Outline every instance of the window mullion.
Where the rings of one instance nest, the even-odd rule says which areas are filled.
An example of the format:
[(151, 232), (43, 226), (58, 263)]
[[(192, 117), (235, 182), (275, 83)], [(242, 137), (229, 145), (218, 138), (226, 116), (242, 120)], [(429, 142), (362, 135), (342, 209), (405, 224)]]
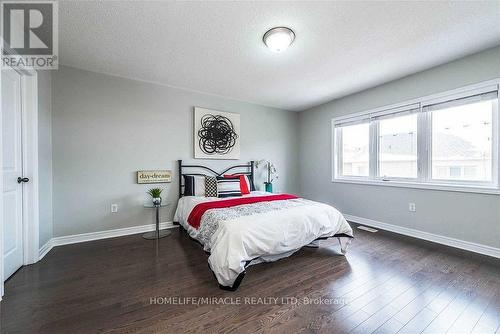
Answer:
[(375, 120), (370, 121), (369, 130), (370, 131), (369, 138), (369, 148), (370, 152), (369, 161), (369, 179), (376, 179), (378, 176), (378, 168), (379, 162), (378, 164), (379, 154), (379, 125), (378, 127), (379, 122)]
[(430, 178), (430, 155), (431, 133), (430, 112), (420, 112), (418, 115), (417, 143), (417, 159), (418, 171), (417, 176), (419, 181), (427, 182)]
[(336, 134), (336, 141), (337, 159), (336, 163), (337, 171), (337, 176), (339, 176), (343, 175), (343, 152), (342, 147), (343, 149), (342, 132), (342, 127), (338, 127), (335, 132)]
[(492, 138), (492, 172), (493, 182), (499, 190), (500, 186), (500, 111), (499, 100), (497, 99), (493, 104), (492, 127), (493, 131)]

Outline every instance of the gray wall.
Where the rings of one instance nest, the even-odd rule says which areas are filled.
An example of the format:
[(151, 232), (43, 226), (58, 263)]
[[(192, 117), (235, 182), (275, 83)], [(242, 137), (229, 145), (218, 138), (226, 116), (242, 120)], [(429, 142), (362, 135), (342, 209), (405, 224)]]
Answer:
[[(298, 113), (290, 112), (183, 90), (95, 73), (62, 66), (53, 76), (52, 140), (53, 144), (53, 169), (54, 237), (60, 236), (113, 229), (153, 223), (152, 211), (141, 207), (148, 196), (144, 193), (150, 186), (135, 184), (135, 171), (146, 169), (171, 169), (176, 172), (176, 159), (190, 160), (193, 156), (193, 106), (241, 113), (241, 161), (266, 158), (276, 163), (280, 173), (280, 179), (276, 185), (279, 191), (298, 192), (298, 168), (297, 149)], [(178, 194), (177, 185), (177, 173), (173, 182), (167, 185), (165, 200), (175, 204)], [(202, 161), (197, 162), (206, 163), (217, 168), (233, 165), (235, 161)], [(163, 222), (172, 220), (175, 205), (163, 210)], [(119, 213), (110, 214), (110, 206), (113, 202), (119, 204)]]
[(52, 125), (51, 111), (52, 105), (52, 88), (51, 71), (38, 71), (38, 139), (39, 185), (39, 247), (43, 246), (52, 236), (52, 226), (53, 225), (52, 208)]
[[(460, 87), (466, 85), (491, 79), (500, 78), (500, 47), (497, 47), (390, 83), (333, 101), (299, 113), (299, 153), (300, 189), (303, 196), (332, 204), (344, 213), (405, 227), (496, 247), (500, 247), (500, 196), (479, 194), (361, 185), (332, 183), (331, 179), (330, 122), (333, 117), (362, 111)], [(416, 203), (417, 212), (413, 213), (407, 211), (409, 201)]]

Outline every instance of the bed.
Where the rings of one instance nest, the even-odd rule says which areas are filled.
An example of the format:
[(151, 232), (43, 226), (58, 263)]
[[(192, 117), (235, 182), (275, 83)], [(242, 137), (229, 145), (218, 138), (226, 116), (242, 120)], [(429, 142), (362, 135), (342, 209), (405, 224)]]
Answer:
[(247, 194), (239, 197), (225, 198), (197, 196), (184, 196), (184, 175), (210, 175), (221, 176), (231, 172), (247, 175), (253, 185), (254, 177), (254, 162), (230, 167), (219, 173), (206, 166), (184, 164), (179, 159), (179, 190), (180, 196), (174, 219), (192, 240), (198, 242), (209, 255), (208, 264), (218, 282), (221, 289), (234, 291), (238, 288), (245, 275), (245, 270), (248, 266), (264, 262), (271, 262), (290, 256), (304, 246), (319, 247), (319, 240), (335, 237), (339, 242), (341, 251), (344, 255), (353, 236), (351, 228), (341, 213), (330, 205), (312, 201), (288, 194), (272, 194), (254, 190)]

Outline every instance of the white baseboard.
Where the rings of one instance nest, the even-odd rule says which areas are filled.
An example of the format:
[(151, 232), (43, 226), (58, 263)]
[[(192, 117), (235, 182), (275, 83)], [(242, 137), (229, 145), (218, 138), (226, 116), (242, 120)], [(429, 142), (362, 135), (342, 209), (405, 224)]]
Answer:
[[(413, 229), (385, 223), (366, 218), (345, 214), (344, 217), (349, 221), (412, 237), (445, 245), (477, 253), (497, 258), (500, 258), (500, 249), (498, 248), (434, 234)], [(97, 240), (135, 234), (152, 231), (156, 228), (154, 224), (144, 225), (82, 234), (59, 237), (52, 238), (39, 249), (39, 261), (54, 247), (64, 245)], [(160, 224), (160, 229), (175, 228), (172, 222), (165, 222)]]
[(344, 216), (348, 221), (373, 227), (392, 232), (412, 237), (445, 245), (493, 257), (500, 258), (500, 249), (498, 248), (457, 239), (434, 234), (413, 229), (390, 224), (385, 223), (366, 218), (364, 218), (346, 214)]
[(52, 240), (54, 239), (49, 239), (39, 250), (39, 254), (38, 261), (40, 261), (54, 246)]
[[(104, 239), (117, 237), (154, 231), (156, 227), (155, 224), (146, 224), (148, 225), (143, 225), (124, 228), (109, 230), (65, 236), (52, 238), (39, 249), (39, 260), (41, 260), (53, 247), (71, 244), (91, 241)], [(160, 223), (160, 229), (168, 229), (178, 227), (171, 222)]]

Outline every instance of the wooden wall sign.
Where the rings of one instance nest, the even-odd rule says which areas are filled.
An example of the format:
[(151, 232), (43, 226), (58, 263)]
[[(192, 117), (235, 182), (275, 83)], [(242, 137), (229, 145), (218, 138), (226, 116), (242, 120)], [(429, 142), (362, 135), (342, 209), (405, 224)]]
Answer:
[(137, 174), (137, 183), (139, 184), (164, 183), (170, 183), (171, 181), (171, 171), (169, 170), (149, 170), (145, 171), (138, 171)]

